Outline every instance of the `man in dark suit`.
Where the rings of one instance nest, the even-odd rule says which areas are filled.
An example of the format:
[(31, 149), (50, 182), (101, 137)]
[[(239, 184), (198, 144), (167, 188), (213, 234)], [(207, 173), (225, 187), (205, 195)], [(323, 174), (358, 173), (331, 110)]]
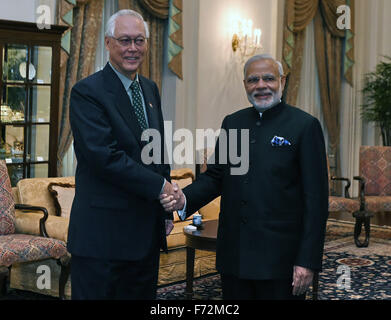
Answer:
[[(244, 86), (249, 100), (253, 106), (226, 116), (222, 124), (222, 129), (226, 131), (227, 145), (216, 143), (215, 154), (216, 163), (208, 163), (207, 171), (199, 176), (195, 182), (183, 190), (185, 197), (173, 201), (172, 196), (161, 195), (161, 202), (167, 211), (184, 209), (184, 215), (188, 216), (221, 194), (221, 203), (217, 241), (216, 266), (221, 275), (224, 299), (304, 299), (306, 291), (311, 283), (314, 271), (319, 271), (321, 267), (326, 223), (328, 215), (328, 179), (324, 139), (319, 120), (299, 109), (281, 101), (285, 80), (281, 64), (268, 55), (261, 55), (250, 58), (245, 66)], [(248, 154), (240, 156), (248, 158), (249, 170), (243, 174), (233, 174), (233, 170), (239, 166), (221, 155), (229, 155), (236, 142), (238, 150), (249, 150)], [(240, 135), (247, 130), (249, 135), (248, 148), (242, 148), (243, 142)], [(228, 134), (228, 130), (238, 130), (237, 138)]]
[[(149, 128), (158, 130), (163, 138), (163, 121), (160, 97), (156, 84), (137, 73), (147, 49), (148, 28), (141, 15), (131, 10), (122, 10), (113, 15), (108, 22), (105, 40), (106, 48), (109, 52), (109, 62), (104, 69), (78, 82), (72, 89), (70, 108), (70, 120), (74, 138), (74, 146), (77, 159), (76, 180), (76, 192), (72, 208), (69, 227), (68, 248), (72, 256), (72, 269), (71, 278), (73, 299), (154, 299), (156, 295), (160, 248), (167, 250), (166, 235), (172, 228), (172, 214), (167, 214), (160, 205), (159, 196), (163, 190), (168, 194), (174, 191), (170, 181), (170, 165), (152, 163), (146, 165), (142, 158), (142, 150), (148, 141), (142, 141), (142, 131)], [(162, 150), (164, 150), (164, 139), (162, 139)]]

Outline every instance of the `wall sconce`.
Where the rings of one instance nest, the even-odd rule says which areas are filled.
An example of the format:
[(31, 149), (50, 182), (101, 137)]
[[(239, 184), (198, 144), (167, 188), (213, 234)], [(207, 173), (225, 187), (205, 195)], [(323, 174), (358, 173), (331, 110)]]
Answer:
[(241, 19), (236, 17), (233, 21), (232, 49), (234, 53), (240, 52), (242, 59), (244, 59), (255, 54), (256, 51), (262, 48), (261, 41), (261, 37), (262, 33), (261, 29), (253, 29), (253, 23), (251, 19)]

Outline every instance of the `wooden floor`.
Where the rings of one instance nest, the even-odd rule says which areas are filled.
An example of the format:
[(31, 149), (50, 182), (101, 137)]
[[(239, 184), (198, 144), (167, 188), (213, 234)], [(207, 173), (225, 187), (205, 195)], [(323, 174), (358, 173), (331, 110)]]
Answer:
[[(391, 226), (391, 213), (376, 213), (371, 219), (371, 224), (382, 226)], [(337, 219), (338, 220), (351, 221), (355, 222), (355, 218), (353, 218), (351, 214), (347, 213), (329, 213), (329, 218)]]

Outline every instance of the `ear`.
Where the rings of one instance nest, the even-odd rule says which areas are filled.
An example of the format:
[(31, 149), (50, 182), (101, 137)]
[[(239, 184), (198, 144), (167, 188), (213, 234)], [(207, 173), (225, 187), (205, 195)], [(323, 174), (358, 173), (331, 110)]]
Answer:
[(106, 36), (105, 37), (104, 41), (106, 50), (109, 51), (109, 48), (110, 38)]

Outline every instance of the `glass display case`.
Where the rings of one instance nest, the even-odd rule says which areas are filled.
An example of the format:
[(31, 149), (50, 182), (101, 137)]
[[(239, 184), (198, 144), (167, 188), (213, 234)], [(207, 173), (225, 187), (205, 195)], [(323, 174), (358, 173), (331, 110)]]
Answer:
[(12, 186), (16, 185), (17, 181), (26, 177), (45, 177), (57, 175), (56, 165), (58, 137), (59, 80), (61, 35), (67, 27), (53, 26), (49, 29), (38, 29), (37, 24), (0, 20), (0, 156), (7, 164)]

